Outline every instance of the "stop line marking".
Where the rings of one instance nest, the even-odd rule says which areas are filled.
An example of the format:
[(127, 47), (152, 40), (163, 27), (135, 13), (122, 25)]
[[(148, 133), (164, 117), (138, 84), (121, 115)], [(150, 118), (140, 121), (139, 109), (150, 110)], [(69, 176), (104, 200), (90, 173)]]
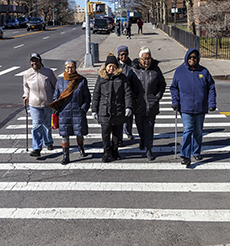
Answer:
[(61, 208), (53, 207), (51, 208), (0, 208), (0, 218), (3, 219), (60, 219), (65, 220), (76, 219), (74, 220), (83, 219), (101, 219), (105, 220), (109, 219), (118, 220), (146, 220), (159, 221), (157, 220), (166, 221), (177, 221), (200, 222), (230, 222), (230, 210), (189, 210), (183, 209), (179, 210), (177, 209), (165, 209), (151, 208), (153, 209), (145, 208), (141, 209), (123, 208), (72, 208), (74, 207), (66, 208)]

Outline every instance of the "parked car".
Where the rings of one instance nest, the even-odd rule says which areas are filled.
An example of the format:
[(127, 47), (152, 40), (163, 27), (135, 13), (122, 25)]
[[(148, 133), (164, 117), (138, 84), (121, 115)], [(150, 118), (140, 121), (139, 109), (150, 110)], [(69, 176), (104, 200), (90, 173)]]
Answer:
[[(93, 30), (93, 26), (94, 20), (92, 19), (90, 19), (90, 29)], [(86, 28), (86, 22), (85, 20), (82, 24), (82, 30), (85, 30)]]
[(15, 18), (11, 18), (13, 19), (8, 19), (5, 25), (5, 28), (19, 28), (20, 26), (19, 21)]
[(3, 37), (3, 30), (0, 26), (0, 39), (4, 38)]
[(18, 18), (18, 20), (21, 28), (22, 27), (27, 27), (27, 22), (28, 24), (29, 20), (27, 17), (22, 17)]
[(34, 30), (34, 29), (45, 30), (46, 26), (45, 22), (42, 17), (34, 17), (32, 18), (31, 18), (29, 22), (27, 24), (27, 31)]
[(103, 32), (110, 33), (110, 28), (108, 20), (107, 20), (103, 18), (97, 18), (94, 20), (93, 29), (93, 33)]

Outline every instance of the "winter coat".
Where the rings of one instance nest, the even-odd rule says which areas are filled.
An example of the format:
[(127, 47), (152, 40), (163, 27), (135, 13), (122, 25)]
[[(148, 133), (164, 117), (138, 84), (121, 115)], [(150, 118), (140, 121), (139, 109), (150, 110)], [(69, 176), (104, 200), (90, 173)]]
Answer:
[(148, 116), (153, 119), (159, 112), (159, 101), (162, 97), (165, 90), (166, 84), (165, 80), (161, 71), (158, 65), (158, 61), (151, 59), (151, 64), (147, 69), (143, 68), (138, 58), (133, 60), (133, 73), (129, 74), (130, 78), (129, 79), (133, 97), (135, 102), (134, 111), (136, 115), (144, 116)]
[[(200, 53), (196, 50), (192, 48), (188, 50), (185, 56), (184, 63), (176, 69), (170, 89), (172, 98), (172, 105), (178, 105), (180, 113), (199, 114), (203, 114), (208, 112), (208, 107), (216, 107), (216, 98), (215, 83), (211, 75), (207, 69), (199, 64), (200, 58)], [(190, 54), (195, 51), (198, 53), (198, 63), (193, 70), (188, 64), (188, 58)]]
[(131, 69), (132, 69), (132, 61), (129, 57), (126, 62), (122, 63), (120, 63), (120, 61), (119, 57), (117, 58), (119, 66), (122, 68), (122, 73), (126, 75), (128, 77), (129, 74)]
[[(88, 126), (87, 121), (86, 114), (90, 106), (91, 96), (87, 85), (87, 81), (84, 77), (80, 82), (78, 86), (74, 91), (63, 104), (60, 108), (56, 109), (59, 116), (59, 132), (61, 136), (69, 136), (73, 135), (82, 136), (88, 134)], [(57, 81), (57, 82), (53, 98), (54, 101), (58, 99), (60, 95), (68, 85), (69, 81), (62, 78)]]
[(114, 74), (110, 75), (106, 72), (104, 64), (99, 70), (99, 74), (96, 83), (93, 94), (92, 111), (98, 113), (98, 122), (101, 124), (107, 124), (120, 125), (124, 123), (127, 119), (125, 116), (125, 109), (128, 108), (132, 109), (132, 98), (129, 83), (126, 77), (122, 72), (122, 68), (117, 69)]

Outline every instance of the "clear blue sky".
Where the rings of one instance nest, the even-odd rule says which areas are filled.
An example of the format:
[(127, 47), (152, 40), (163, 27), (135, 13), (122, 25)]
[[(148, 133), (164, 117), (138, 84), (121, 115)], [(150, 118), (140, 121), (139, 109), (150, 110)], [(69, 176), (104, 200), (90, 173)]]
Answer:
[[(76, 4), (82, 6), (80, 7), (85, 7), (85, 0), (75, 0), (75, 2)], [(112, 8), (113, 11), (114, 8), (114, 3), (113, 3), (106, 1), (101, 0), (101, 2), (106, 4), (107, 5)], [(98, 0), (92, 0), (92, 2), (96, 2)]]

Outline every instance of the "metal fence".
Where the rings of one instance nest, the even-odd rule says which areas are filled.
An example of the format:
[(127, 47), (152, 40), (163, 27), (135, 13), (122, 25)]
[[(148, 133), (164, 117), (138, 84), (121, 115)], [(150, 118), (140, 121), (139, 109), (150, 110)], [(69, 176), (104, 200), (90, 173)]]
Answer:
[(230, 59), (230, 38), (202, 38), (204, 37), (200, 38), (200, 52), (202, 57), (210, 58), (223, 59)]
[(174, 26), (170, 27), (161, 23), (158, 23), (158, 27), (170, 36), (176, 40), (187, 48), (195, 48), (200, 51), (201, 56), (205, 58), (227, 59), (230, 59), (230, 38), (204, 38), (197, 36), (178, 28)]

